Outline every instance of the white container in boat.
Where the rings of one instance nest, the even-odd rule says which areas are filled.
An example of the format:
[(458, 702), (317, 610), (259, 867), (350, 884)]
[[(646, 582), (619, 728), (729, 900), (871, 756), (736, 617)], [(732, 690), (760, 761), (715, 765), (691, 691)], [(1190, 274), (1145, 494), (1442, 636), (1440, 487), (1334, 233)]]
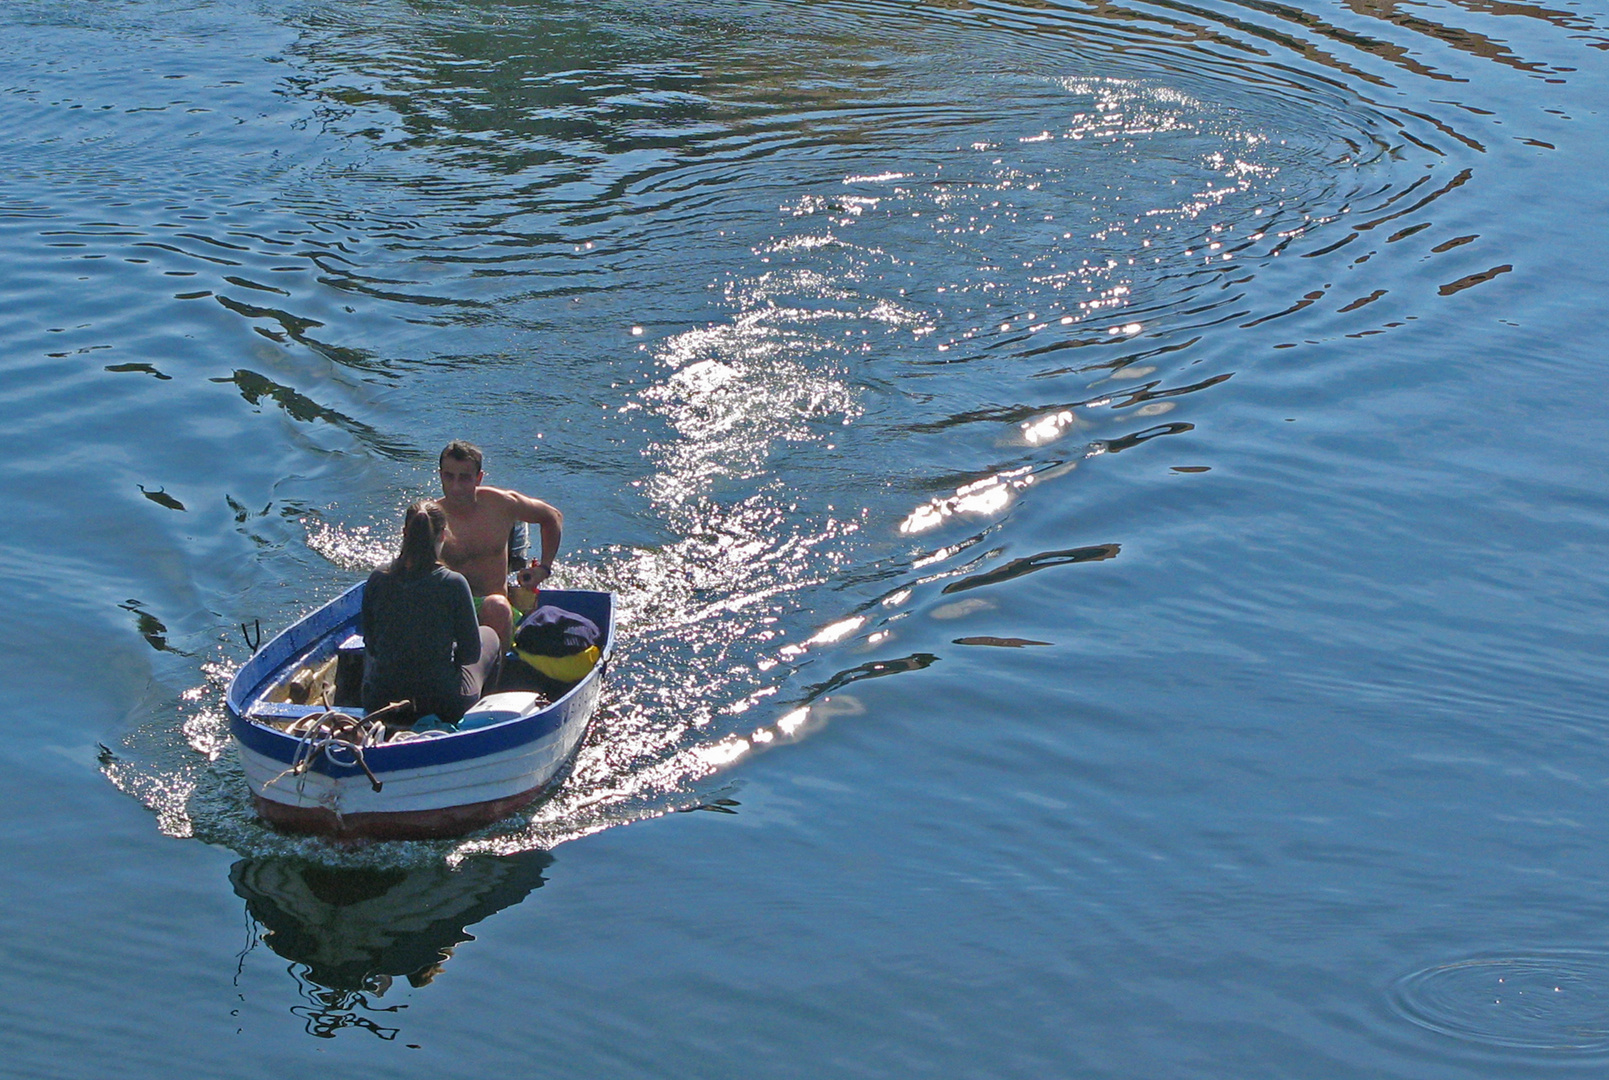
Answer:
[(483, 727), (528, 715), (541, 707), (544, 699), (535, 693), (513, 691), (489, 695), (476, 702), (464, 715), (457, 725), (458, 730)]

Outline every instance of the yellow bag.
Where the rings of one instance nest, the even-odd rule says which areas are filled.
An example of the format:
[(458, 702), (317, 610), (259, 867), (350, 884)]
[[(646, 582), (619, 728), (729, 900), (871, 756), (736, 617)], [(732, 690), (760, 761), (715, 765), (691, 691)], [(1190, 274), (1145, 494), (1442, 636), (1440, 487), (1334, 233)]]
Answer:
[(558, 657), (535, 654), (515, 648), (520, 659), (537, 671), (557, 681), (568, 683), (578, 682), (590, 672), (599, 660), (601, 650), (596, 646), (589, 647), (569, 656)]

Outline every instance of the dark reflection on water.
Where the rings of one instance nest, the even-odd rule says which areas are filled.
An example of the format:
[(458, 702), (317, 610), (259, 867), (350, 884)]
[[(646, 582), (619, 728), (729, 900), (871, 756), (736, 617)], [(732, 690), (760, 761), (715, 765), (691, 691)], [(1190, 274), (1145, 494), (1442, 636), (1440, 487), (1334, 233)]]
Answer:
[(291, 965), (290, 972), (303, 1003), (292, 1006), (289, 1011), (304, 1022), (304, 1032), (318, 1038), (333, 1038), (343, 1030), (364, 1031), (387, 1042), (396, 1039), (402, 1030), (396, 1024), (407, 1004), (379, 1005), (367, 991), (329, 988), (309, 980), (296, 965)]
[(140, 600), (131, 598), (121, 603), (117, 607), (134, 615), (138, 632), (152, 648), (160, 652), (171, 652), (187, 655), (170, 644), (168, 639), (169, 631), (167, 626), (158, 618), (145, 609), (144, 605)]
[(1499, 276), (1511, 272), (1515, 268), (1510, 264), (1503, 264), (1478, 273), (1468, 275), (1455, 281), (1442, 285), (1438, 290), (1439, 294), (1445, 296), (1485, 283)]
[(329, 992), (318, 999), (336, 1012), (385, 993), (398, 978), (417, 988), (433, 982), (460, 944), (474, 939), (465, 929), (522, 900), (544, 882), (544, 872), (553, 860), (546, 852), (534, 851), (503, 857), (471, 857), (454, 870), (447, 867), (369, 869), (332, 867), (285, 857), (242, 859), (232, 866), (229, 880), (262, 930), (262, 940), (277, 954), (299, 966), (305, 983)]
[(182, 502), (166, 492), (165, 487), (154, 490), (147, 489), (143, 484), (137, 486), (144, 497), (151, 502), (168, 509), (183, 512), (187, 509)]
[(1109, 453), (1117, 453), (1162, 436), (1180, 434), (1194, 430), (1194, 425), (1187, 422), (1175, 422), (1155, 426), (1110, 440), (1100, 441), (1092, 444), (1092, 448)]
[(940, 657), (926, 652), (890, 660), (872, 661), (838, 672), (823, 683), (808, 688), (807, 697), (814, 698), (831, 693), (856, 682), (925, 669), (938, 661)]
[(405, 447), (382, 436), (368, 425), (321, 404), (291, 387), (278, 383), (260, 373), (240, 368), (229, 377), (214, 377), (210, 382), (236, 385), (244, 401), (259, 406), (265, 399), (277, 405), (290, 417), (301, 422), (323, 421), (340, 427), (367, 443), (377, 452), (389, 456), (400, 456), (407, 452)]
[(990, 571), (965, 577), (947, 584), (941, 591), (948, 594), (996, 584), (1026, 575), (1049, 567), (1107, 560), (1117, 557), (1122, 545), (1110, 543), (1062, 550), (1042, 552), (1035, 555), (1012, 560)]
[(985, 646), (1011, 648), (1020, 648), (1034, 646), (1050, 646), (1051, 642), (1014, 637), (1005, 637), (982, 635), (954, 639), (954, 644), (974, 646)]

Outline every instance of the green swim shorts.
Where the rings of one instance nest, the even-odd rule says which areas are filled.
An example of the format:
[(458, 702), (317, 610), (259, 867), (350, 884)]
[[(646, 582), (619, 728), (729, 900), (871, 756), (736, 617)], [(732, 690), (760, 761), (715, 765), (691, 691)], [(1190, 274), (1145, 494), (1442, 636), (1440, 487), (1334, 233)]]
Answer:
[[(511, 607), (513, 611), (514, 622), (517, 623), (530, 612), (522, 611), (509, 597)], [(481, 614), (483, 605), (486, 598), (485, 596), (473, 596), (472, 599), (475, 611), (478, 619)]]

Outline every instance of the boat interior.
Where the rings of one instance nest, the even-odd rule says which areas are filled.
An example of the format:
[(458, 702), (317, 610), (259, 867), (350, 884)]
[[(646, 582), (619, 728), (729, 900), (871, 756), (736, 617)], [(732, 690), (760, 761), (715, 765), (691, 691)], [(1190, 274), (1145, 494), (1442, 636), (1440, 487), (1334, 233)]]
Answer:
[[(334, 713), (361, 722), (369, 716), (360, 703), (366, 649), (355, 618), (349, 618), (334, 630), (319, 637), (285, 663), (270, 670), (248, 697), (249, 705), (240, 711), (246, 718), (295, 734), (302, 734), (318, 719)], [(386, 709), (384, 721), (388, 731), (421, 734), (442, 734), (485, 726), (534, 713), (559, 700), (579, 683), (600, 660), (600, 648), (593, 648), (581, 664), (571, 661), (558, 671), (562, 678), (532, 665), (542, 660), (509, 648), (484, 694), (455, 724), (442, 724), (434, 717), (417, 717), (410, 708)], [(612, 606), (608, 594), (573, 592), (559, 598), (565, 607), (594, 620), (600, 632), (601, 655), (606, 656), (612, 639)]]

